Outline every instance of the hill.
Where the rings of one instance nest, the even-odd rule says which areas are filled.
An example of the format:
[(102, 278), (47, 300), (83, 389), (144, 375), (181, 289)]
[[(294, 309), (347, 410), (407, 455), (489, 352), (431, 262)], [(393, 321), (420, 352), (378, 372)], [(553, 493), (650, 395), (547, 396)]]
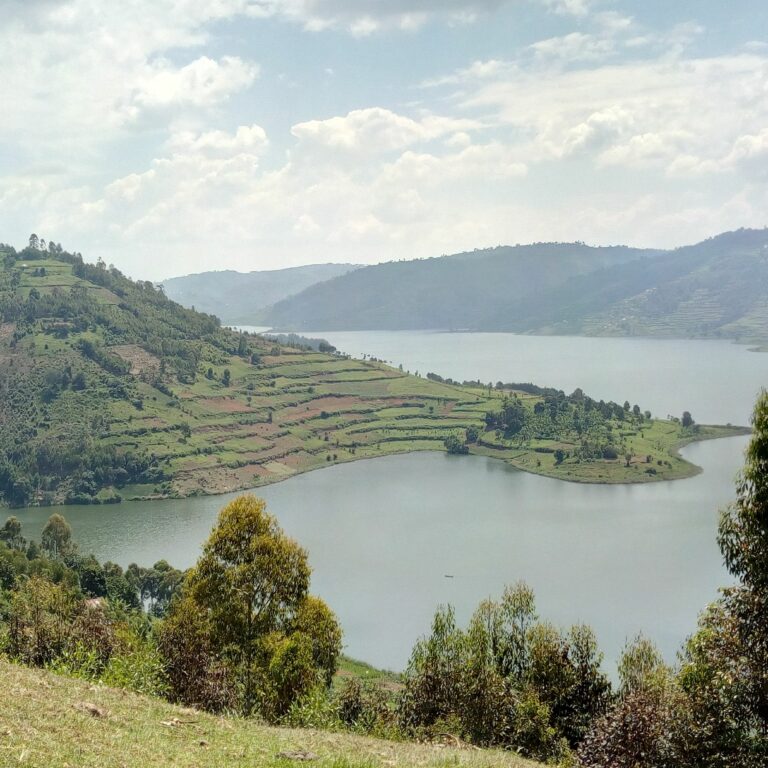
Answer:
[(356, 269), (356, 265), (328, 263), (265, 271), (255, 271), (244, 273), (230, 270), (224, 271), (211, 271), (167, 279), (162, 285), (168, 297), (187, 307), (193, 307), (200, 311), (217, 315), (226, 325), (254, 325), (259, 323), (260, 313), (271, 305), (303, 290), (312, 285), (344, 274)]
[(341, 462), (415, 450), (444, 450), (492, 455), (527, 470), (570, 480), (593, 482), (639, 482), (688, 476), (697, 470), (674, 453), (678, 444), (730, 433), (734, 430), (652, 420), (637, 405), (597, 402), (578, 391), (571, 394), (524, 385), (485, 386), (473, 381), (461, 386), (430, 373), (425, 379), (370, 359), (358, 360), (223, 329), (215, 317), (181, 307), (149, 282), (135, 282), (102, 263), (88, 264), (77, 254), (2, 247), (0, 276), (0, 499), (8, 504), (95, 503), (232, 491), (278, 481), (294, 474)]
[(416, 329), (482, 329), (498, 323), (497, 315), (506, 318), (505, 323), (526, 322), (532, 291), (542, 295), (560, 289), (576, 276), (588, 274), (605, 267), (633, 261), (656, 253), (622, 247), (594, 248), (578, 243), (501, 247), (422, 260), (390, 262), (364, 268), (307, 289), (295, 296), (279, 302), (265, 314), (265, 321), (275, 327), (296, 330)]
[(0, 661), (0, 684), (7, 695), (0, 713), (0, 764), (45, 768), (68, 765), (83, 768), (121, 768), (125, 766), (211, 768), (225, 765), (234, 768), (260, 768), (268, 766), (289, 766), (314, 755), (312, 763), (320, 768), (377, 768), (387, 766), (465, 766), (469, 768), (524, 768), (538, 765), (507, 752), (386, 741), (345, 733), (267, 727), (250, 720), (212, 716), (205, 713), (173, 706), (162, 700), (139, 695)]
[(266, 313), (265, 321), (275, 327), (297, 330), (449, 329), (599, 335), (722, 337), (747, 341), (768, 339), (768, 230), (740, 230), (672, 251), (642, 250), (619, 247), (593, 248), (580, 243), (504, 247), (419, 261), (395, 262), (365, 268), (312, 287), (275, 305)]

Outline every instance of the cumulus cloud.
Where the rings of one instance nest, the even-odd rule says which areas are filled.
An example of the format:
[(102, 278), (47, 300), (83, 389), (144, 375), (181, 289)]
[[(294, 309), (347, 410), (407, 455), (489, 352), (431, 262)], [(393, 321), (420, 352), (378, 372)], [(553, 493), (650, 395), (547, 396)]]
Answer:
[(572, 70), (515, 69), (513, 74), (477, 84), (471, 95), (461, 97), (466, 110), (480, 110), (530, 136), (530, 155), (541, 158), (561, 158), (577, 152), (593, 152), (596, 162), (634, 167), (670, 163), (681, 154), (712, 161), (711, 167), (722, 168), (735, 140), (745, 134), (745, 125), (757, 132), (768, 122), (768, 102), (765, 98), (765, 84), (768, 80), (768, 58), (745, 54), (701, 59), (663, 58)]
[(461, 131), (465, 132), (479, 128), (481, 124), (474, 120), (451, 118), (429, 115), (417, 120), (386, 109), (375, 107), (353, 111), (344, 116), (339, 116), (323, 120), (314, 120), (294, 125), (290, 132), (304, 145), (320, 146), (325, 148), (378, 153), (401, 149), (416, 143), (429, 141)]
[[(4, 69), (0, 84), (0, 100), (14, 106), (0, 123), (0, 139), (11, 138), (30, 152), (48, 155), (58, 150), (71, 161), (74, 151), (94, 152), (99, 143), (113, 140), (117, 134), (139, 123), (146, 111), (166, 107), (198, 109), (209, 108), (248, 88), (259, 73), (256, 63), (232, 56), (214, 57), (183, 55), (186, 50), (206, 42), (208, 24), (243, 10), (241, 0), (219, 0), (213, 4), (195, 0), (140, 0), (130, 3), (111, 3), (88, 0), (52, 0), (24, 5), (24, 12), (13, 13), (0, 24), (0, 47), (4, 54)], [(165, 56), (173, 50), (173, 61)]]
[(226, 56), (219, 61), (203, 56), (180, 68), (174, 67), (168, 62), (152, 65), (145, 76), (140, 76), (134, 101), (143, 106), (152, 107), (176, 106), (186, 104), (197, 106), (209, 106), (227, 99), (233, 94), (250, 86), (258, 74), (259, 66), (236, 57)]
[[(227, 265), (246, 269), (327, 260), (369, 261), (430, 255), (511, 241), (567, 239), (675, 245), (731, 226), (764, 224), (768, 162), (768, 52), (755, 44), (732, 53), (693, 59), (689, 46), (702, 32), (694, 22), (658, 32), (600, 2), (567, 0), (162, 0), (109, 3), (104, 0), (0, 0), (6, 13), (0, 34), (6, 65), (0, 87), (3, 103), (15, 105), (0, 122), (0, 138), (19, 160), (0, 186), (0, 220), (20, 221), (90, 255), (101, 255), (143, 278), (210, 268), (211, 259), (226, 254)], [(416, 91), (344, 92), (347, 60), (312, 61), (324, 84), (334, 86), (333, 112), (318, 115), (317, 100), (298, 101), (286, 84), (299, 79), (295, 71), (269, 84), (286, 100), (292, 120), (270, 116), (270, 137), (258, 123), (259, 100), (246, 98), (261, 73), (241, 44), (232, 52), (215, 36), (227, 20), (269, 18), (304, 27), (313, 35), (330, 28), (361, 37), (396, 28), (407, 33), (433, 21), (466, 25), (515, 2), (550, 11), (551, 35), (501, 58), (469, 59), (455, 71), (437, 72)]]

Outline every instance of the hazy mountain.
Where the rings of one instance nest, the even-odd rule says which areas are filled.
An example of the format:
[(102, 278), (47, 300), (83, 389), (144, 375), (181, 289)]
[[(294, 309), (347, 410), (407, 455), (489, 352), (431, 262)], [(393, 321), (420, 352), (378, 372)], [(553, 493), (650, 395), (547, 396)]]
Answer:
[(216, 315), (226, 324), (258, 324), (260, 311), (277, 302), (299, 292), (316, 283), (342, 275), (356, 269), (357, 265), (328, 263), (303, 266), (284, 269), (243, 273), (231, 270), (206, 272), (168, 279), (162, 283), (167, 296), (185, 306)]
[(592, 247), (579, 243), (502, 247), (424, 260), (387, 263), (361, 269), (310, 288), (271, 307), (264, 319), (275, 327), (297, 330), (412, 329), (458, 329), (605, 335), (714, 336), (750, 339), (768, 339), (768, 230), (740, 230), (674, 250), (644, 250), (625, 247)]
[(588, 274), (607, 267), (655, 256), (660, 252), (617, 247), (594, 248), (581, 244), (542, 244), (502, 247), (421, 260), (390, 262), (364, 268), (311, 287), (297, 295), (277, 303), (267, 314), (267, 321), (276, 327), (325, 330), (358, 329), (481, 328), (526, 323), (533, 294), (546, 295), (563, 287), (576, 276)]

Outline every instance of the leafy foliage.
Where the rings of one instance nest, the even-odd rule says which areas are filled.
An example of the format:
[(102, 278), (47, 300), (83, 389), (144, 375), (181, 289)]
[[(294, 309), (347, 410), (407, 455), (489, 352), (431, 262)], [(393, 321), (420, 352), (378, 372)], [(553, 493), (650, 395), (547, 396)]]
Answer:
[(161, 642), (167, 649), (182, 647), (193, 663), (174, 664), (170, 677), (173, 693), (186, 703), (206, 703), (193, 685), (190, 691), (189, 675), (198, 675), (213, 664), (225, 680), (226, 700), (235, 700), (237, 709), (248, 716), (256, 710), (274, 721), (287, 713), (296, 698), (309, 692), (320, 679), (330, 683), (340, 650), (341, 636), (336, 619), (324, 603), (308, 595), (310, 573), (305, 551), (283, 533), (274, 518), (266, 513), (264, 501), (251, 496), (241, 496), (225, 506), (195, 568), (187, 576), (184, 599), (172, 604), (166, 637)]
[(405, 689), (399, 707), (401, 725), (410, 734), (431, 733), (453, 725), (461, 736), (478, 744), (503, 746), (543, 759), (562, 757), (583, 738), (593, 719), (607, 708), (611, 685), (600, 670), (601, 658), (592, 633), (587, 627), (575, 627), (565, 636), (550, 625), (538, 621), (532, 592), (524, 583), (505, 590), (500, 602), (486, 601), (479, 606), (466, 630), (458, 629), (452, 608), (442, 608), (436, 613), (431, 634), (415, 646), (405, 677)]

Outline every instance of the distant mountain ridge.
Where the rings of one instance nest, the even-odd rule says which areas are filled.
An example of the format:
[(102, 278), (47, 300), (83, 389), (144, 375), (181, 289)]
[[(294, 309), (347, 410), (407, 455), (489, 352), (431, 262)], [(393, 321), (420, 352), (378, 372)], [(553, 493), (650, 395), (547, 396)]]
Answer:
[(592, 247), (581, 243), (547, 243), (482, 250), (423, 260), (392, 262), (366, 267), (312, 286), (293, 296), (278, 302), (263, 315), (263, 322), (277, 328), (299, 331), (439, 329), (605, 335), (683, 337), (719, 337), (762, 341), (768, 338), (768, 230), (742, 229), (674, 250), (638, 249), (621, 246)]
[(326, 263), (274, 270), (243, 272), (231, 270), (205, 272), (172, 278), (161, 283), (167, 296), (182, 305), (215, 315), (226, 324), (256, 324), (260, 312), (271, 305), (303, 290), (316, 283), (342, 275), (357, 268), (357, 265)]

